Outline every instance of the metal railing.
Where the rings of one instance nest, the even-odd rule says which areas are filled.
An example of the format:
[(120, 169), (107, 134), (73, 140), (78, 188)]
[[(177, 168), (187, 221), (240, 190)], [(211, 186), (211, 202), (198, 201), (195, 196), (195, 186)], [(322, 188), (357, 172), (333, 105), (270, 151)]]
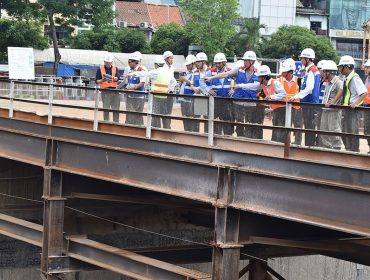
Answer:
[[(207, 137), (209, 146), (217, 145), (217, 139), (225, 138), (238, 140), (250, 138), (254, 141), (263, 141), (285, 146), (286, 157), (291, 146), (329, 149), (338, 152), (346, 150), (365, 154), (369, 151), (370, 141), (370, 136), (364, 134), (363, 127), (369, 123), (370, 108), (360, 107), (353, 109), (347, 106), (330, 106), (331, 110), (338, 113), (341, 119), (337, 120), (337, 126), (342, 127), (345, 122), (351, 124), (346, 117), (357, 118), (361, 123), (358, 127), (358, 131), (349, 131), (321, 129), (322, 115), (329, 110), (320, 104), (297, 103), (277, 101), (253, 100), (217, 97), (180, 95), (133, 91), (90, 88), (62, 85), (46, 85), (42, 83), (33, 83), (4, 80), (0, 80), (0, 107), (8, 110), (8, 117), (13, 119), (15, 111), (25, 111), (47, 116), (48, 124), (53, 124), (53, 116), (60, 116), (88, 120), (92, 122), (92, 129), (98, 132), (100, 123), (111, 123), (109, 114), (113, 113), (114, 123), (121, 125), (145, 127), (147, 138), (151, 138), (153, 130), (164, 129), (200, 135)], [(104, 108), (102, 101), (107, 96), (118, 96), (119, 107)], [(327, 147), (320, 143), (320, 139), (325, 137), (329, 139), (344, 142), (340, 147)], [(64, 93), (71, 89), (82, 92), (78, 99), (72, 100)], [(304, 115), (301, 120), (297, 121), (298, 114)], [(291, 144), (294, 134), (296, 143)], [(125, 121), (119, 120), (123, 116)]]

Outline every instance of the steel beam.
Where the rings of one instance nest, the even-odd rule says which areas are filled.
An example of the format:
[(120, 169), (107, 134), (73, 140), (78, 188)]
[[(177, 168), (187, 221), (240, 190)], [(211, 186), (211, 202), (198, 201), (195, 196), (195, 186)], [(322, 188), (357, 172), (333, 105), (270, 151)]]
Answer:
[(194, 271), (166, 263), (127, 251), (96, 242), (85, 238), (75, 237), (69, 237), (68, 250), (68, 255), (71, 257), (114, 272), (136, 279), (144, 280), (181, 279), (186, 280), (207, 279), (211, 279), (209, 275), (204, 273)]

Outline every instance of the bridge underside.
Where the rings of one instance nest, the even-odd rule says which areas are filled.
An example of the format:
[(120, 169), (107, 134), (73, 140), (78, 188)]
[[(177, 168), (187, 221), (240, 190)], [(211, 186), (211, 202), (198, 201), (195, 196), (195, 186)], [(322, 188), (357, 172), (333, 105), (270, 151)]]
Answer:
[[(229, 143), (227, 139), (218, 139), (215, 147), (209, 148), (202, 137), (189, 134), (153, 131), (161, 140), (146, 140), (141, 129), (104, 124), (107, 133), (87, 131), (82, 121), (55, 118), (53, 126), (45, 125), (41, 117), (36, 124), (34, 116), (25, 114), (17, 119), (0, 118), (0, 168), (4, 184), (1, 185), (2, 207), (0, 218), (0, 234), (38, 246), (41, 251), (41, 269), (45, 278), (53, 279), (58, 274), (89, 269), (106, 269), (137, 279), (236, 279), (248, 272), (251, 280), (264, 279), (267, 273), (284, 279), (266, 265), (266, 259), (278, 257), (320, 254), (370, 266), (370, 202), (369, 187), (370, 177), (368, 157), (346, 154), (338, 156), (334, 153), (292, 148), (289, 158), (284, 158), (283, 147), (244, 141)], [(181, 263), (213, 262), (213, 269), (209, 272), (201, 272), (182, 268)], [(241, 259), (250, 259), (250, 265), (244, 269), (238, 265)], [(33, 201), (15, 202), (21, 198), (27, 198)], [(233, 147), (225, 151), (226, 146)]]

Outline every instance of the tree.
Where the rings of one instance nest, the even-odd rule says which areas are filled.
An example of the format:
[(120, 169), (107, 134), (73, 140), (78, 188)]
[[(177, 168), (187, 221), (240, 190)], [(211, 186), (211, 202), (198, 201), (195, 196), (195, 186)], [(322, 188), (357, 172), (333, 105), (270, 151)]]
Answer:
[(306, 28), (298, 26), (282, 26), (271, 36), (271, 40), (269, 40), (264, 44), (262, 52), (264, 57), (269, 58), (284, 58), (291, 57), (297, 61), (302, 50), (306, 48), (312, 48), (315, 52), (317, 61), (324, 59), (337, 61), (338, 59), (336, 51), (327, 38), (318, 36), (313, 32)]
[(260, 50), (261, 44), (264, 40), (262, 38), (260, 33), (260, 29), (265, 28), (265, 25), (259, 23), (258, 19), (255, 18), (251, 19), (246, 19), (241, 27), (240, 31), (235, 37), (231, 43), (235, 48), (235, 55), (242, 56), (246, 50), (252, 50), (256, 52), (257, 56), (261, 56)]
[(179, 2), (185, 13), (188, 18), (187, 28), (187, 32), (191, 37), (192, 43), (203, 46), (205, 52), (210, 56), (212, 56), (216, 53), (224, 50), (229, 41), (236, 33), (233, 23), (238, 17), (238, 10), (239, 0), (180, 0)]
[(55, 62), (54, 65), (54, 73), (56, 74), (61, 57), (58, 46), (58, 41), (56, 29), (56, 25), (59, 25), (69, 30), (83, 23), (90, 23), (99, 29), (112, 23), (114, 18), (113, 9), (109, 8), (114, 6), (114, 0), (37, 0), (32, 3), (28, 0), (5, 0), (2, 7), (11, 15), (20, 19), (33, 19), (43, 23), (48, 21), (50, 28), (50, 36), (53, 42)]
[(0, 22), (0, 61), (7, 61), (7, 47), (31, 47), (39, 49), (44, 49), (48, 47), (48, 40), (43, 35), (38, 27), (31, 23), (15, 21), (7, 19), (1, 19)]
[(97, 31), (88, 31), (81, 33), (75, 37), (71, 38), (70, 43), (72, 48), (84, 49), (103, 50), (113, 52), (119, 52), (130, 53), (136, 51), (140, 51), (144, 53), (150, 52), (150, 48), (148, 45), (147, 39), (144, 33), (137, 30), (128, 28), (122, 29), (108, 29)]
[(171, 50), (175, 54), (183, 55), (187, 55), (188, 51), (188, 47), (190, 43), (190, 39), (184, 27), (178, 24), (172, 23), (160, 26), (154, 34), (151, 41), (151, 48), (154, 53), (160, 54), (167, 50)]

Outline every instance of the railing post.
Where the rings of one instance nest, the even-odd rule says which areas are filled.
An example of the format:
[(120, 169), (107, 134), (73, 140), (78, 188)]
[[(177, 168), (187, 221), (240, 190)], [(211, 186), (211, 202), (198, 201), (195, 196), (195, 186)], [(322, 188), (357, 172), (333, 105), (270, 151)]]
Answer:
[(14, 104), (13, 97), (14, 99), (14, 81), (11, 81), (10, 85), (9, 104), (9, 118), (13, 118)]
[(287, 158), (289, 157), (290, 146), (291, 138), (291, 134), (290, 130), (292, 121), (292, 103), (286, 103), (285, 122), (285, 140), (284, 153), (284, 157)]
[(152, 120), (153, 102), (153, 95), (149, 90), (148, 95), (148, 107), (147, 120), (146, 133), (146, 137), (150, 139), (151, 137)]
[(209, 96), (208, 103), (209, 107), (208, 105), (208, 144), (209, 146), (213, 146), (214, 144), (214, 98), (213, 96)]
[(99, 122), (98, 117), (99, 119), (99, 91), (96, 87), (95, 89), (94, 96), (95, 97), (94, 112), (93, 131), (98, 131), (98, 126)]
[(52, 107), (53, 99), (54, 87), (51, 83), (49, 86), (49, 96), (48, 113), (48, 124), (52, 124)]

